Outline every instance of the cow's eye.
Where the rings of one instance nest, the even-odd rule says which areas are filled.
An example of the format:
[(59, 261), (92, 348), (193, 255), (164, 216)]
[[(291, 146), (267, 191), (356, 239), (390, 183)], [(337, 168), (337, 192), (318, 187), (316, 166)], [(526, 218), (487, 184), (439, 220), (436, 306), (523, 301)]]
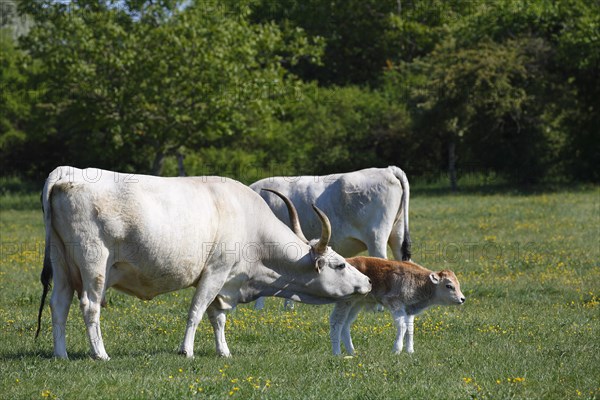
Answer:
[(447, 283), (446, 288), (447, 288), (451, 290), (454, 290), (454, 287), (452, 285), (448, 284)]
[(342, 263), (338, 265), (337, 264), (336, 269), (343, 269), (347, 266), (346, 265), (345, 263)]

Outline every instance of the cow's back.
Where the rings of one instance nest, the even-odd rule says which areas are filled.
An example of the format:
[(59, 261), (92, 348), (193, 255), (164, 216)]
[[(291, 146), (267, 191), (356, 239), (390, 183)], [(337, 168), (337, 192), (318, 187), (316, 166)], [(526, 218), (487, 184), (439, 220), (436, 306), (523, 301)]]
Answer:
[(253, 183), (250, 187), (261, 195), (279, 219), (289, 226), (290, 224), (286, 206), (276, 196), (259, 191), (264, 188), (276, 190), (291, 199), (297, 209), (304, 233), (307, 238), (315, 238), (320, 236), (321, 225), (312, 210), (311, 204), (316, 204), (329, 217), (332, 227), (331, 245), (336, 251), (345, 256), (352, 256), (367, 249), (364, 243), (365, 230), (369, 234), (380, 226), (369, 227), (369, 223), (380, 224), (381, 221), (387, 221), (391, 224), (396, 220), (402, 195), (402, 189), (400, 183), (389, 168), (370, 168), (347, 173), (316, 176), (274, 177), (266, 178)]
[[(113, 268), (111, 275), (116, 280), (109, 285), (143, 298), (151, 298), (158, 294), (193, 285), (205, 267), (215, 263), (223, 264), (223, 260), (216, 260), (223, 251), (231, 251), (232, 243), (253, 243), (260, 237), (260, 228), (269, 223), (280, 223), (271, 213), (259, 196), (238, 182), (220, 177), (172, 178), (122, 174), (101, 170), (81, 170), (70, 167), (62, 167), (68, 168), (54, 184), (51, 195), (52, 226), (65, 248), (65, 254), (74, 255), (67, 265), (73, 276), (82, 265), (99, 269), (103, 265), (93, 265), (108, 251), (105, 269)], [(224, 242), (231, 248), (222, 249)]]
[[(207, 241), (214, 239), (217, 225), (216, 217), (221, 217), (218, 208), (224, 210), (223, 215), (228, 215), (229, 204), (225, 202), (218, 203), (218, 197), (210, 182), (196, 182), (192, 179), (164, 178), (141, 175), (128, 175), (99, 170), (101, 177), (91, 180), (83, 172), (88, 171), (70, 168), (75, 172), (55, 183), (51, 196), (53, 225), (68, 241), (70, 234), (94, 233), (98, 239), (108, 242), (129, 241), (146, 241), (149, 246), (156, 245), (169, 246), (194, 233), (196, 238)], [(201, 227), (195, 233), (194, 226)]]
[[(288, 227), (290, 224), (287, 207), (277, 196), (260, 190), (265, 189), (269, 189), (274, 190), (288, 197), (293, 203), (297, 210), (304, 234), (309, 239), (320, 237), (321, 231), (321, 225), (319, 220), (314, 213), (311, 206), (314, 202), (331, 220), (331, 207), (326, 204), (319, 204), (318, 201), (324, 191), (331, 187), (332, 182), (337, 182), (336, 175), (326, 177), (317, 176), (275, 177), (266, 178), (249, 185), (253, 190), (259, 193), (279, 220), (283, 221)], [(335, 229), (333, 229), (331, 243), (333, 247), (335, 241)]]

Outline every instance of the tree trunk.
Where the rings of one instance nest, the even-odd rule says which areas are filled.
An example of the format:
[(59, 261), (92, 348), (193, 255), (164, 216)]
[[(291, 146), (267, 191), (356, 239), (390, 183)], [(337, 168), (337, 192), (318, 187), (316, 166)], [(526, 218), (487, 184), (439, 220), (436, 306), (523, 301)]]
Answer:
[(187, 175), (186, 174), (184, 164), (183, 162), (185, 157), (181, 152), (177, 152), (176, 157), (177, 155), (178, 171), (179, 176), (183, 177)]
[(155, 158), (153, 162), (151, 174), (156, 176), (160, 176), (162, 172), (165, 158), (165, 154), (162, 150), (158, 150), (156, 154)]
[(450, 183), (450, 187), (452, 192), (456, 192), (457, 190), (456, 162), (456, 144), (454, 140), (451, 140), (448, 145), (448, 171)]

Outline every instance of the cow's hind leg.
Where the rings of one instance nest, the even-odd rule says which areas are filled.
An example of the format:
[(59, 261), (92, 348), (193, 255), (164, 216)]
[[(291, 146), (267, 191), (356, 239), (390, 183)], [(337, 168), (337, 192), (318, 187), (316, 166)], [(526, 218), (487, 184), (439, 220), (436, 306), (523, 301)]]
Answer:
[(230, 357), (231, 355), (228, 346), (226, 342), (225, 333), (226, 315), (225, 311), (218, 308), (214, 301), (207, 309), (207, 313), (210, 321), (213, 328), (215, 339), (216, 351), (219, 356), (226, 357)]
[(68, 281), (58, 274), (55, 274), (55, 283), (50, 301), (50, 305), (52, 314), (52, 327), (54, 346), (54, 356), (60, 358), (68, 358), (66, 347), (66, 323), (68, 315), (74, 292)]
[(374, 257), (383, 258), (387, 259), (387, 241), (379, 235), (375, 234), (370, 238), (366, 242), (367, 249), (369, 256)]
[[(52, 272), (54, 283), (50, 300), (50, 304), (52, 319), (52, 327), (54, 351), (54, 356), (58, 358), (68, 358), (66, 347), (66, 324), (74, 292), (74, 290), (67, 275), (68, 268), (65, 258), (64, 253), (58, 245), (47, 246), (44, 261), (44, 269), (49, 268)], [(60, 239), (55, 235), (51, 237), (52, 243), (60, 243)]]
[(403, 231), (397, 230), (395, 226), (389, 238), (388, 243), (392, 251), (394, 258), (399, 261), (405, 261), (410, 260), (411, 256), (410, 251), (410, 239), (406, 239)]
[(91, 350), (91, 356), (95, 359), (106, 360), (110, 359), (105, 349), (101, 333), (100, 322), (100, 318), (101, 304), (104, 297), (108, 255), (108, 250), (102, 246), (93, 244), (88, 246), (85, 255), (84, 253), (86, 268), (80, 268), (82, 276), (82, 284), (83, 286), (80, 298), (80, 306), (86, 327)]
[[(380, 232), (379, 235), (373, 235), (367, 243), (367, 248), (369, 256), (387, 259), (387, 243), (385, 239), (384, 240)], [(378, 302), (374, 309), (379, 312), (384, 311), (384, 307), (380, 304)]]
[(406, 261), (411, 259), (411, 242), (410, 235), (408, 229), (403, 220), (407, 217), (403, 216), (397, 220), (392, 228), (391, 232), (389, 236), (388, 243), (392, 251), (394, 258), (399, 261)]
[[(188, 315), (188, 319), (184, 338), (179, 350), (179, 353), (184, 355), (189, 358), (193, 357), (194, 351), (194, 340), (197, 327), (203, 315), (207, 310), (208, 306), (212, 303), (223, 286), (229, 273), (229, 268), (214, 268), (217, 272), (211, 274), (205, 271), (197, 285), (196, 289)], [(225, 322), (223, 318), (214, 314), (218, 322), (220, 317), (223, 324), (222, 340), (225, 342), (224, 327)], [(218, 341), (219, 339), (216, 335), (215, 340)], [(217, 335), (217, 330), (214, 334)]]

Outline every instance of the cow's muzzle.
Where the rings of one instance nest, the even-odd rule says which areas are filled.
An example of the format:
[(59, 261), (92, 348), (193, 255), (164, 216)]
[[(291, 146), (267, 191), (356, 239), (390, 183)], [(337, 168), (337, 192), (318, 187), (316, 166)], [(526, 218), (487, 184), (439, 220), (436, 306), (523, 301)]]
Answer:
[(372, 287), (370, 279), (368, 279), (368, 285), (366, 286), (358, 286), (355, 288), (355, 292), (359, 294), (364, 295), (368, 294), (372, 289)]

